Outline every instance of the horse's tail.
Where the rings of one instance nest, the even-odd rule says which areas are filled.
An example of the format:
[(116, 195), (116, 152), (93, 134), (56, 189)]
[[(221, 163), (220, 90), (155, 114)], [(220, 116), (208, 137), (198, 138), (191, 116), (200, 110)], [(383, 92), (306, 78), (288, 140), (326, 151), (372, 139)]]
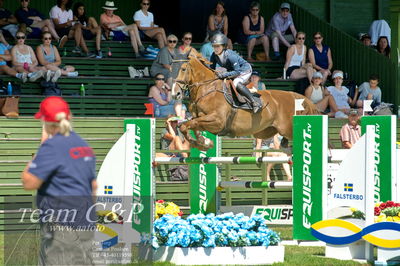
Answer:
[(304, 99), (303, 106), (304, 106), (304, 110), (299, 112), (298, 114), (303, 115), (317, 115), (321, 114), (318, 110), (315, 104), (309, 99), (303, 95), (297, 93), (293, 93), (296, 100), (297, 99)]

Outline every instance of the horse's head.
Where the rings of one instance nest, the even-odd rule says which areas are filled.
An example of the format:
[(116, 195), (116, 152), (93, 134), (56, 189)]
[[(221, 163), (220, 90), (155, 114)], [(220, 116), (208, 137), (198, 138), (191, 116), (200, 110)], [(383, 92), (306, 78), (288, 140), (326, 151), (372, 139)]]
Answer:
[(172, 87), (171, 94), (172, 98), (180, 100), (183, 98), (184, 94), (184, 90), (187, 90), (190, 83), (190, 66), (189, 62), (186, 62), (182, 64), (177, 77)]
[(207, 63), (211, 63), (202, 57), (197, 56), (193, 54), (189, 54), (187, 60), (182, 64), (177, 77), (172, 87), (172, 92), (171, 94), (174, 99), (183, 99), (183, 91), (188, 90), (193, 86), (190, 86), (196, 83), (201, 83), (204, 81), (209, 80), (215, 77), (215, 75), (213, 71), (204, 64)]

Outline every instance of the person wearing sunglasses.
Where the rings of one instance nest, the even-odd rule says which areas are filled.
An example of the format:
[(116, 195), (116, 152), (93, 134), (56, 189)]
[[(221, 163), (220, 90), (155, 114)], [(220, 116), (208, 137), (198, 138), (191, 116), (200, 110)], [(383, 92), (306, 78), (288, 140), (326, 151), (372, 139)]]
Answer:
[(260, 4), (255, 1), (250, 4), (250, 14), (244, 17), (242, 23), (243, 31), (246, 36), (247, 52), (247, 61), (255, 61), (252, 57), (252, 53), (255, 45), (262, 45), (266, 56), (266, 61), (270, 61), (269, 54), (269, 40), (267, 35), (265, 35), (265, 26), (264, 19), (260, 14), (259, 16)]
[[(216, 70), (216, 75), (221, 79), (229, 78), (233, 78), (233, 83), (239, 93), (247, 98), (251, 102), (253, 109), (254, 114), (262, 110), (262, 105), (255, 100), (253, 95), (245, 85), (245, 84), (249, 79), (252, 72), (252, 68), (250, 64), (235, 52), (231, 50), (226, 48), (227, 44), (227, 37), (221, 33), (214, 35), (211, 41), (214, 51), (210, 59), (212, 69)], [(222, 71), (221, 68), (227, 69), (226, 71)]]
[[(207, 34), (205, 40), (205, 42), (209, 42), (212, 36), (218, 33), (221, 33), (228, 37), (228, 18), (226, 14), (225, 6), (224, 2), (220, 1), (218, 1), (214, 9), (212, 14), (210, 15), (208, 19), (207, 30)], [(229, 49), (233, 49), (232, 41), (228, 38), (227, 48)]]
[(323, 41), (323, 37), (321, 33), (320, 32), (316, 32), (315, 34), (314, 32), (314, 45), (309, 49), (308, 53), (308, 57), (309, 61), (313, 66), (316, 71), (319, 71), (323, 76), (322, 81), (322, 85), (324, 85), (327, 79), (327, 77), (331, 75), (331, 70), (333, 66), (332, 58), (331, 54), (331, 50), (329, 46), (322, 43)]
[(39, 34), (30, 34), (29, 38), (38, 38), (41, 31), (46, 31), (50, 32), (52, 36), (59, 44), (61, 49), (68, 40), (67, 36), (63, 36), (61, 39), (55, 29), (55, 27), (53, 23), (50, 19), (46, 19), (44, 15), (34, 8), (29, 7), (30, 0), (20, 0), (20, 8), (16, 10), (15, 15), (19, 23), (23, 23), (27, 26), (34, 29), (36, 28)]
[(103, 57), (101, 49), (101, 28), (94, 17), (87, 17), (86, 13), (85, 6), (82, 2), (78, 2), (74, 4), (73, 10), (74, 20), (78, 21), (82, 26), (82, 31), (83, 37), (87, 40), (91, 40), (95, 37), (96, 53), (96, 58), (99, 58), (98, 59)]
[(34, 52), (32, 48), (25, 44), (25, 40), (26, 36), (22, 31), (18, 31), (16, 35), (17, 42), (15, 46), (11, 50), (13, 68), (20, 73), (26, 73), (29, 79), (29, 81), (33, 82), (42, 77), (45, 73), (46, 68), (38, 66), (38, 61)]
[(59, 53), (57, 47), (51, 44), (52, 38), (50, 32), (43, 32), (42, 37), (42, 44), (36, 48), (36, 52), (39, 63), (47, 69), (46, 76), (46, 81), (57, 82), (58, 78), (62, 75), (70, 77), (77, 77), (78, 73), (73, 66), (65, 65), (67, 66), (61, 66), (61, 58)]
[(27, 73), (18, 73), (14, 68), (10, 68), (7, 64), (7, 61), (11, 61), (12, 59), (9, 49), (7, 45), (3, 43), (0, 43), (0, 74), (6, 74), (10, 76), (15, 77), (19, 79), (24, 83), (27, 81)]
[(137, 26), (141, 34), (142, 39), (146, 36), (152, 39), (157, 39), (158, 43), (160, 49), (167, 45), (167, 40), (164, 28), (158, 26), (154, 24), (154, 17), (152, 13), (148, 11), (150, 4), (150, 0), (141, 0), (141, 9), (135, 12), (133, 19)]
[(149, 100), (153, 105), (155, 117), (166, 117), (171, 114), (175, 114), (174, 105), (175, 103), (171, 96), (171, 88), (165, 81), (165, 75), (159, 73), (155, 75), (155, 83), (149, 90), (148, 97), (150, 98)]
[[(266, 33), (269, 37), (271, 39), (274, 52), (274, 56), (273, 59), (278, 60), (280, 59), (279, 45), (282, 44), (289, 48), (294, 41), (297, 33), (290, 10), (290, 3), (282, 3), (280, 6), (280, 10), (274, 14), (269, 23)], [(286, 34), (286, 32), (290, 27), (291, 34)]]
[(50, 13), (50, 17), (52, 20), (59, 35), (62, 36), (66, 35), (70, 39), (75, 39), (75, 47), (71, 52), (78, 55), (83, 55), (87, 57), (95, 57), (95, 54), (91, 53), (88, 49), (85, 40), (83, 36), (82, 28), (82, 24), (75, 20), (74, 19), (72, 9), (71, 11), (72, 0), (57, 0), (57, 4), (51, 8)]
[(104, 13), (100, 17), (100, 23), (103, 30), (107, 39), (111, 33), (114, 35), (114, 38), (118, 38), (121, 34), (130, 38), (131, 44), (135, 54), (135, 58), (142, 58), (142, 55), (147, 53), (141, 41), (137, 25), (133, 23), (134, 24), (126, 25), (125, 23), (119, 16), (114, 14), (114, 11), (118, 9), (115, 5), (113, 1), (106, 1), (104, 7), (103, 5)]
[(172, 34), (167, 37), (167, 41), (168, 45), (165, 47), (161, 48), (157, 55), (157, 58), (154, 60), (150, 70), (150, 72), (153, 77), (159, 73), (163, 74), (168, 85), (172, 88), (172, 83), (173, 61), (177, 56), (179, 52), (176, 48), (177, 43), (179, 38)]
[(306, 53), (307, 49), (304, 44), (305, 40), (305, 32), (298, 32), (296, 35), (296, 40), (295, 44), (290, 47), (287, 52), (286, 56), (286, 60), (284, 68), (286, 72), (286, 77), (289, 77), (291, 79), (299, 79), (307, 77), (311, 85), (312, 81), (312, 77), (314, 72), (315, 71), (310, 63), (306, 63)]

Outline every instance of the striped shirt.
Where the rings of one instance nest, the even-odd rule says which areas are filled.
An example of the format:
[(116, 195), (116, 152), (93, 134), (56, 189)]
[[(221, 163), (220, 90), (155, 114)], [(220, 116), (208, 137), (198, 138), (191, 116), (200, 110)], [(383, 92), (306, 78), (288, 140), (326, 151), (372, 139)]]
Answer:
[(348, 123), (347, 123), (341, 127), (340, 135), (342, 143), (346, 141), (350, 142), (353, 146), (356, 143), (361, 136), (361, 129), (360, 125), (356, 125), (355, 127), (352, 126)]

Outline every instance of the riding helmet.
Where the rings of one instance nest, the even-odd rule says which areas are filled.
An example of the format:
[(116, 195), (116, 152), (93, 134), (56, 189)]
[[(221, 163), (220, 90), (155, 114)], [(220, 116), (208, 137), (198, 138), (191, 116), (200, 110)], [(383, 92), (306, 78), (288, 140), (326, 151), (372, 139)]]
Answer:
[(222, 33), (218, 33), (213, 36), (212, 36), (211, 40), (211, 44), (213, 45), (215, 44), (220, 45), (224, 45), (225, 47), (228, 41), (227, 37), (223, 34)]

